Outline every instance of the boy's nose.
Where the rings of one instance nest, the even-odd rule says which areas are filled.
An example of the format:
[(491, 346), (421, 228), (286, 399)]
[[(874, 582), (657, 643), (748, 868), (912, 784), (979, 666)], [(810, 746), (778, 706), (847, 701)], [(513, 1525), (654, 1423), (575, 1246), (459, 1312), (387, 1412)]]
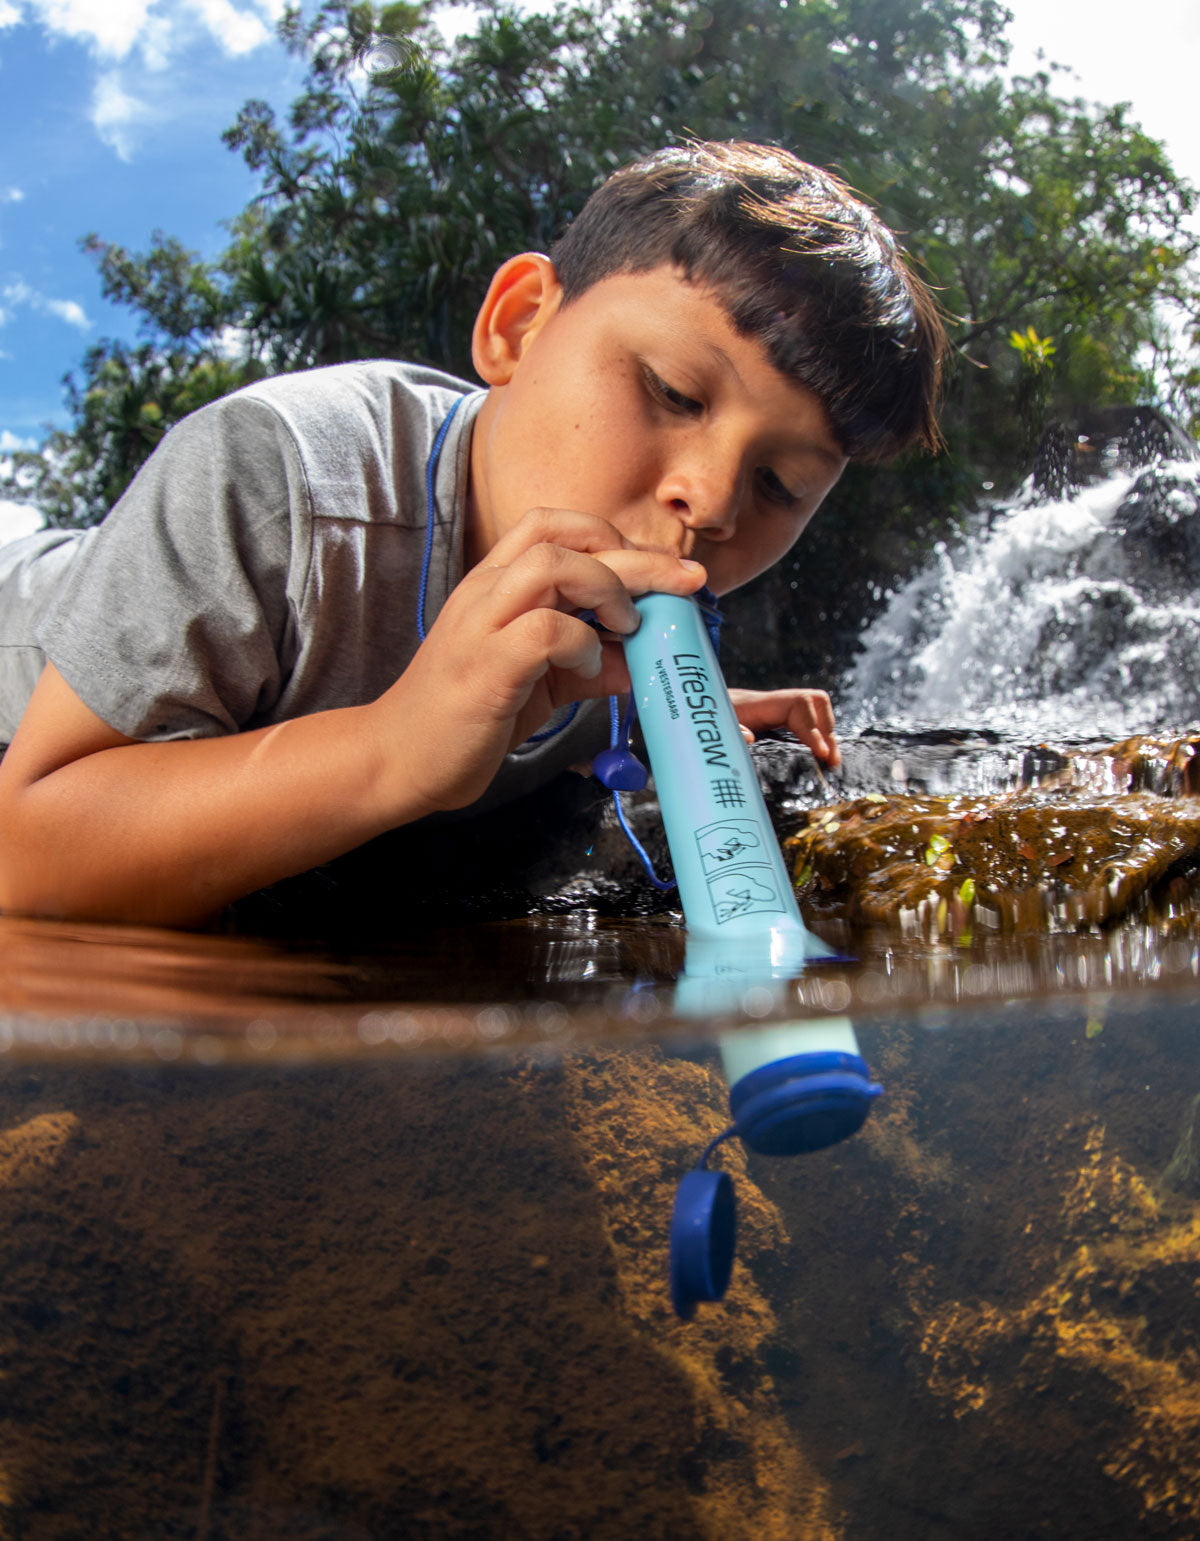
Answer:
[(658, 498), (687, 528), (703, 533), (707, 540), (728, 540), (736, 530), (740, 497), (740, 477), (710, 467), (702, 471), (677, 471), (668, 473), (658, 488)]

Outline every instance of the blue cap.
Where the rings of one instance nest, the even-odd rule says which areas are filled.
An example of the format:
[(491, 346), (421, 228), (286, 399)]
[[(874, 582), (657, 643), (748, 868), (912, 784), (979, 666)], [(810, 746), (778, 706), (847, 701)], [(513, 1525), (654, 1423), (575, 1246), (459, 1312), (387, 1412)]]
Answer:
[(714, 1149), (727, 1138), (738, 1137), (754, 1151), (769, 1155), (793, 1155), (825, 1148), (858, 1131), (883, 1088), (870, 1080), (866, 1062), (856, 1054), (828, 1051), (796, 1055), (770, 1062), (741, 1077), (730, 1090), (730, 1104), (735, 1123), (709, 1144), (698, 1167), (685, 1175), (678, 1186), (671, 1223), (669, 1268), (671, 1297), (676, 1314), (684, 1321), (692, 1319), (698, 1301), (721, 1301), (729, 1284), (736, 1241), (735, 1191), (727, 1173), (708, 1170), (704, 1164)]
[(722, 1300), (729, 1284), (736, 1241), (736, 1205), (732, 1182), (727, 1173), (699, 1168), (687, 1173), (678, 1185), (671, 1224), (669, 1268), (671, 1299), (677, 1315), (684, 1321), (692, 1319), (697, 1302)]
[(599, 753), (592, 762), (592, 773), (611, 791), (639, 791), (648, 784), (648, 773), (646, 768), (630, 749), (610, 748)]
[(766, 1064), (740, 1078), (730, 1090), (730, 1106), (736, 1133), (751, 1149), (766, 1155), (793, 1155), (825, 1148), (855, 1133), (867, 1118), (872, 1101), (881, 1094), (882, 1087), (870, 1081), (868, 1066), (860, 1056), (840, 1051), (796, 1055)]

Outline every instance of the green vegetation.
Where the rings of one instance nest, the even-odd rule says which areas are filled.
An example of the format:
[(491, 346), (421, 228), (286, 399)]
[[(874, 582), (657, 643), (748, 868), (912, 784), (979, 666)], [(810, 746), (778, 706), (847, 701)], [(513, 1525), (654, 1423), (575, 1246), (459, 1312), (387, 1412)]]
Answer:
[[(1076, 406), (1154, 400), (1193, 427), (1200, 419), (1200, 276), (1193, 265), (1198, 243), (1184, 223), (1197, 197), (1124, 110), (1060, 97), (1051, 72), (1009, 80), (1004, 8), (992, 0), (640, 0), (615, 9), (593, 0), (530, 16), (491, 0), (455, 45), (444, 43), (431, 6), (327, 3), (285, 15), (280, 32), (309, 65), (305, 88), (282, 123), (263, 102), (248, 102), (225, 138), (260, 177), (260, 195), (232, 222), (230, 247), (218, 263), (202, 264), (164, 235), (142, 256), (89, 236), (107, 295), (139, 314), (143, 344), (94, 347), (68, 391), (74, 425), (17, 460), (2, 493), (34, 500), (58, 523), (100, 519), (168, 425), (198, 405), (258, 375), (365, 356), (417, 357), (469, 375), (469, 325), (493, 266), (513, 250), (546, 247), (613, 166), (683, 135), (772, 139), (840, 172), (879, 206), (940, 292), (957, 348), (946, 396), (947, 455), (847, 477), (794, 565), (776, 574), (766, 608), (795, 639), (793, 591), (811, 592), (803, 624), (834, 630), (845, 623), (836, 581), (852, 556), (858, 587), (885, 583), (988, 482), (1003, 492), (1020, 479), (1041, 422)], [(374, 73), (356, 63), (371, 46)]]

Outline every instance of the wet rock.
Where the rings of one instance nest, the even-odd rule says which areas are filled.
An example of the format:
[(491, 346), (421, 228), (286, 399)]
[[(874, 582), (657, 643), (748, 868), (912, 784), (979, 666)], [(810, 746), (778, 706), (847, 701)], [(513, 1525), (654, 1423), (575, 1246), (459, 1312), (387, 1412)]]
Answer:
[(1182, 1122), (1178, 1143), (1160, 1179), (1160, 1188), (1195, 1199), (1200, 1198), (1200, 1094), (1189, 1103)]
[(1200, 809), (1144, 794), (1097, 795), (1027, 790), (999, 797), (863, 798), (815, 810), (787, 846), (801, 900), (813, 913), (862, 925), (886, 924), (934, 935), (961, 934), (978, 921), (1003, 931), (1072, 930), (1105, 925), (1134, 911), (1163, 880), (1192, 870), (1200, 859)]
[(1162, 738), (1146, 735), (1135, 736), (1104, 749), (1099, 756), (1075, 755), (1072, 774), (1085, 774), (1088, 766), (1107, 764), (1114, 785), (1130, 791), (1146, 790), (1168, 797), (1191, 796), (1200, 793), (1200, 735), (1193, 734), (1180, 738)]
[(1200, 879), (1200, 806), (1190, 800), (1200, 788), (1200, 736), (1169, 740), (1141, 737), (1071, 754), (1049, 746), (1031, 747), (1022, 757), (1022, 785), (991, 795), (888, 795), (880, 791), (810, 809), (785, 845), (801, 901), (814, 915), (858, 925), (886, 925), (930, 935), (963, 935), (974, 922), (1005, 931), (1085, 930), (1142, 912), (1159, 897), (1172, 915)]
[(1121, 472), (1164, 461), (1200, 459), (1198, 446), (1178, 424), (1151, 406), (1117, 406), (1082, 410), (1067, 420), (1049, 424), (1037, 448), (1032, 473), (1033, 492), (1037, 498), (1059, 499), (1087, 485)]
[(1119, 508), (1114, 525), (1128, 573), (1142, 593), (1162, 596), (1166, 594), (1194, 594), (1200, 583), (1200, 487), (1191, 473), (1161, 468), (1141, 475)]

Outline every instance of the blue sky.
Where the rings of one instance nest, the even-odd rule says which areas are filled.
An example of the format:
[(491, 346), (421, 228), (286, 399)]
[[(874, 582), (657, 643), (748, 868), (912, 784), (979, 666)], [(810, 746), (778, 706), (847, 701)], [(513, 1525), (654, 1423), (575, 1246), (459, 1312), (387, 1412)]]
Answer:
[[(226, 239), (221, 223), (241, 210), (254, 190), (254, 181), (219, 138), (247, 97), (260, 96), (283, 108), (297, 91), (303, 71), (275, 40), (272, 26), (283, 0), (0, 0), (0, 451), (36, 441), (47, 421), (65, 422), (60, 381), (93, 340), (131, 334), (130, 317), (101, 300), (94, 264), (78, 250), (78, 238), (90, 231), (140, 251), (158, 227), (205, 255), (217, 253)], [(1107, 101), (1130, 98), (1147, 131), (1167, 140), (1178, 168), (1200, 183), (1200, 134), (1194, 110), (1194, 70), (1200, 58), (1200, 4), (1195, 0), (1143, 0), (1131, 25), (1131, 7), (1106, 0), (1011, 0), (1018, 65), (1031, 65), (1039, 47), (1079, 71), (1060, 88)]]
[(253, 178), (219, 139), (247, 97), (262, 95), (280, 107), (292, 100), (303, 70), (278, 44), (271, 25), (282, 4), (275, 0), (0, 0), (0, 450), (37, 437), (42, 423), (63, 419), (61, 380), (91, 342), (108, 335), (131, 335), (126, 313), (103, 302), (93, 261), (78, 250), (78, 238), (90, 231), (140, 251), (158, 226), (207, 256), (220, 250), (227, 236), (220, 223), (240, 211), (254, 191)]

